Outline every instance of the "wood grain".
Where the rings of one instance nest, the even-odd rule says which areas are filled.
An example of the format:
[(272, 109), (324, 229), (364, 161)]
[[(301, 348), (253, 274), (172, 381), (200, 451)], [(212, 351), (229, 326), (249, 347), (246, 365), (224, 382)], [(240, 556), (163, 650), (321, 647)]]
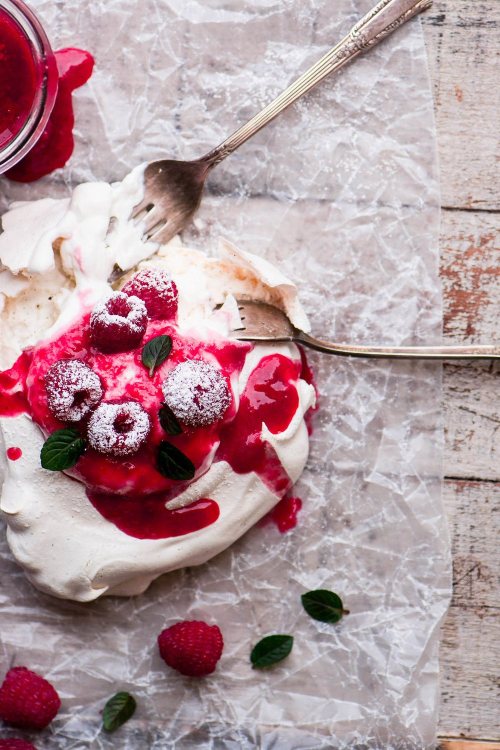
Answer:
[(447, 480), (444, 489), (444, 499), (450, 522), (453, 562), (453, 597), (451, 606), (443, 627), (441, 643), (441, 693), (440, 734), (498, 739), (500, 695), (500, 559), (500, 484), (490, 483)]
[(446, 365), (444, 369), (443, 382), (443, 406), (445, 430), (444, 470), (446, 477), (477, 480), (496, 481), (500, 480), (500, 406), (498, 397), (500, 382), (500, 370), (497, 364), (485, 363), (464, 365)]
[[(435, 103), (443, 207), (440, 248), (444, 303), (444, 335), (451, 342), (499, 341), (500, 285), (500, 200), (498, 123), (500, 119), (499, 53), (500, 47), (500, 3), (496, 0), (435, 0), (432, 9), (422, 17)], [(440, 718), (441, 750), (488, 750), (500, 748), (500, 743), (485, 740), (500, 740), (500, 561), (498, 549), (500, 504), (500, 407), (498, 398), (500, 369), (496, 364), (445, 365), (443, 377), (443, 399), (446, 442), (444, 460), (445, 477), (444, 498), (449, 517), (452, 540), (454, 590), (452, 604), (443, 627), (441, 645), (442, 695)]]
[(466, 341), (474, 342), (485, 341), (485, 337), (498, 338), (498, 318), (500, 307), (500, 217), (495, 213), (483, 213), (446, 210), (442, 212), (440, 245), (441, 253), (441, 275), (445, 300), (444, 321), (444, 333), (458, 341)]
[[(500, 214), (459, 211), (443, 211), (440, 243), (441, 257), (441, 272), (444, 300), (444, 334), (452, 342), (494, 342), (500, 340), (498, 321), (500, 314)], [(464, 365), (446, 365), (443, 378), (446, 437), (444, 465), (445, 476), (490, 480), (500, 480), (500, 404), (498, 396), (500, 366), (496, 363), (471, 363)]]
[(442, 204), (448, 207), (499, 210), (498, 167), (500, 156), (500, 142), (498, 136), (498, 123), (500, 107), (500, 70), (499, 61), (500, 39), (500, 3), (495, 0), (434, 0), (432, 8), (422, 16), (434, 91), (442, 180)]

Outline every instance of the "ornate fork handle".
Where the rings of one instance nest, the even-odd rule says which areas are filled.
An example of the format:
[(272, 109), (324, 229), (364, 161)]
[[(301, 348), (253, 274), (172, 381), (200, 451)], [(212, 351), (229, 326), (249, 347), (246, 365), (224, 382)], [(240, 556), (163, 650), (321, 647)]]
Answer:
[(472, 360), (489, 359), (500, 360), (500, 345), (417, 346), (405, 347), (386, 347), (340, 344), (323, 341), (301, 331), (296, 331), (294, 340), (320, 352), (338, 355), (365, 358), (447, 360), (462, 360), (467, 359)]
[(316, 85), (332, 72), (341, 68), (365, 50), (373, 46), (412, 17), (431, 6), (432, 0), (382, 0), (362, 18), (340, 42), (259, 113), (225, 140), (225, 141), (199, 160), (206, 163), (208, 167), (214, 166), (234, 151), (300, 97)]

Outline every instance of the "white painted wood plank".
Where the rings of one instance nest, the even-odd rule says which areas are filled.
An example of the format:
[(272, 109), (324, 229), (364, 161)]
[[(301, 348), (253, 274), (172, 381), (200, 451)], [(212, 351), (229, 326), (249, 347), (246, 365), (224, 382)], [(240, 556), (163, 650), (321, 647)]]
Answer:
[(500, 3), (496, 0), (434, 0), (432, 8), (422, 16), (434, 91), (442, 183), (442, 202), (444, 206), (483, 209), (500, 209), (499, 175), (500, 141), (498, 134), (500, 103)]
[[(444, 327), (445, 339), (453, 342), (500, 343), (500, 332), (498, 322), (500, 318), (500, 214), (459, 211), (443, 211), (440, 242), (441, 256), (441, 273), (444, 301)], [(443, 386), (443, 400), (446, 435), (444, 466), (445, 476), (494, 480), (500, 480), (500, 400), (498, 396), (500, 380), (500, 365), (485, 363), (447, 364), (444, 369)]]
[(498, 542), (500, 531), (500, 485), (493, 483), (480, 483), (447, 481), (444, 490), (444, 500), (449, 515), (452, 538), (454, 590), (452, 604), (442, 630), (440, 661), (442, 677), (439, 733), (445, 735), (500, 739), (500, 724), (499, 720), (500, 690), (499, 668), (500, 660), (500, 549)]
[(444, 333), (458, 342), (488, 343), (499, 339), (500, 301), (500, 213), (481, 213), (466, 211), (442, 211), (440, 246), (441, 260), (441, 276), (443, 285), (444, 305)]

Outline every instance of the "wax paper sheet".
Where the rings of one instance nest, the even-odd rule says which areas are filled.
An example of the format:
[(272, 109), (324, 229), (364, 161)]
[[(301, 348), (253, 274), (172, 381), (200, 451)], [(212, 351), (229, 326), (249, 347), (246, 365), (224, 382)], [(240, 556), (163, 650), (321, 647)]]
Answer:
[[(87, 605), (58, 601), (34, 591), (12, 559), (1, 533), (1, 670), (22, 663), (42, 673), (58, 687), (64, 706), (48, 731), (32, 737), (39, 749), (173, 748), (305, 750), (315, 748), (433, 748), (438, 706), (438, 628), (449, 598), (448, 540), (440, 493), (441, 460), (440, 373), (439, 365), (358, 361), (311, 355), (321, 396), (308, 466), (295, 491), (304, 501), (297, 528), (283, 536), (273, 525), (259, 526), (209, 564), (164, 576), (136, 599), (106, 599)], [(414, 20), (364, 57), (324, 83), (215, 170), (194, 226), (186, 234), (186, 241), (212, 252), (220, 235), (279, 264), (298, 285), (315, 333), (338, 340), (393, 344), (439, 342), (441, 313), (437, 266), (438, 198), (433, 114), (420, 21)], [(88, 85), (76, 93), (76, 150), (67, 168), (34, 185), (0, 184), (2, 209), (13, 199), (65, 194), (81, 180), (120, 180), (136, 163), (165, 155), (194, 158), (214, 146), (316, 60), (372, 5), (369, 0), (39, 0), (34, 2), (56, 47), (79, 45), (95, 53), (96, 70)], [(198, 682), (167, 669), (157, 654), (155, 640), (162, 627), (187, 617), (219, 623), (224, 635), (225, 651), (215, 674)], [(335, 626), (312, 621), (301, 607), (300, 594), (321, 587), (339, 592), (351, 613)], [(250, 646), (273, 631), (294, 634), (295, 644), (289, 659), (266, 673), (250, 669)], [(100, 732), (100, 710), (116, 690), (130, 690), (139, 702), (135, 718), (111, 738)], [(19, 734), (2, 726), (0, 736)]]

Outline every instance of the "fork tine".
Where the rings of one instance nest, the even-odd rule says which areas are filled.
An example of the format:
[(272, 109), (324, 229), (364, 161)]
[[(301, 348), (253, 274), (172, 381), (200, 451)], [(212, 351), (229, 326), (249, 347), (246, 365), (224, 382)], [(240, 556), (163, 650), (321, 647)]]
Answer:
[(155, 206), (151, 201), (151, 200), (145, 197), (140, 203), (133, 207), (131, 215), (132, 220), (138, 219), (143, 213), (148, 212)]
[(167, 221), (161, 221), (147, 237), (148, 241), (155, 242), (159, 244), (167, 244), (178, 232), (178, 227), (171, 222)]
[(272, 305), (256, 300), (244, 300), (236, 299), (243, 327), (233, 332), (234, 337), (242, 340), (267, 341), (271, 340), (288, 341), (294, 340), (294, 329), (287, 316), (283, 311)]
[(140, 225), (143, 232), (144, 236), (150, 236), (162, 226), (167, 222), (161, 210), (156, 206), (152, 208), (140, 222)]

